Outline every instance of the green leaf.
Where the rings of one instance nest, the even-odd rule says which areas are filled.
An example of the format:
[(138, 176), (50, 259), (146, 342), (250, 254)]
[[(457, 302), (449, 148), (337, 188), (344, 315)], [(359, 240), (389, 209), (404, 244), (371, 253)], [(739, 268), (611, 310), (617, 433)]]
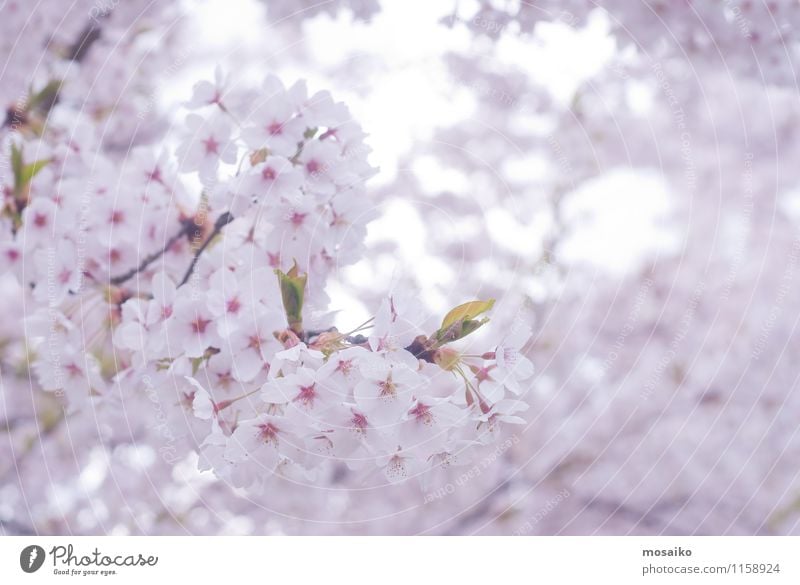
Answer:
[(21, 181), (23, 186), (27, 184), (38, 172), (51, 162), (49, 159), (43, 159), (29, 164), (24, 166), (22, 170), (21, 177)]
[(455, 341), (467, 336), (475, 331), (487, 322), (488, 318), (478, 319), (474, 318), (487, 311), (493, 307), (495, 300), (490, 299), (486, 301), (471, 301), (458, 306), (451, 310), (445, 317), (439, 330), (435, 332), (433, 337), (436, 341), (438, 346)]
[(18, 148), (15, 144), (11, 144), (11, 164), (14, 181), (14, 188), (17, 195), (23, 194), (28, 184), (39, 171), (49, 164), (50, 159), (44, 159), (24, 165), (22, 149)]
[(304, 295), (307, 279), (307, 274), (300, 274), (296, 261), (287, 274), (276, 268), (275, 272), (278, 277), (284, 310), (286, 315), (289, 326), (295, 333), (301, 334), (303, 329), (302, 320), (302, 311), (304, 299)]
[(24, 162), (23, 164), (22, 150), (12, 143), (11, 146), (11, 163), (15, 186), (20, 185)]
[(449, 312), (443, 320), (440, 330), (445, 330), (458, 321), (466, 321), (471, 320), (483, 313), (491, 309), (495, 302), (494, 298), (486, 301), (477, 300), (465, 303), (456, 307)]
[(205, 358), (201, 356), (202, 357), (192, 358), (190, 360), (192, 367), (192, 376), (195, 376), (199, 370)]
[(479, 320), (460, 320), (455, 322), (445, 329), (440, 329), (433, 335), (439, 346), (444, 344), (459, 340), (467, 336), (475, 331), (490, 320), (487, 317)]

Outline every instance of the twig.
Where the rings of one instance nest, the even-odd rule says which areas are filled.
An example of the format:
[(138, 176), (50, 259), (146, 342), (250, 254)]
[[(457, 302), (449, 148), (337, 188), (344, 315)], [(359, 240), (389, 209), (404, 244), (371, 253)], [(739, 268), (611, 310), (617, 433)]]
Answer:
[(81, 32), (79, 37), (70, 47), (68, 51), (67, 58), (80, 63), (87, 55), (92, 45), (102, 37), (102, 29), (98, 27), (96, 22), (90, 21)]
[(210, 243), (221, 231), (224, 227), (234, 219), (233, 215), (229, 212), (226, 212), (217, 219), (215, 223), (214, 228), (207, 238), (197, 250), (194, 255), (192, 260), (184, 276), (178, 285), (178, 287), (182, 286), (187, 283), (193, 272), (196, 264), (200, 256)]
[(151, 264), (162, 256), (168, 249), (172, 247), (177, 240), (186, 235), (195, 227), (191, 220), (185, 220), (182, 229), (169, 239), (163, 248), (145, 257), (138, 267), (130, 269), (128, 272), (110, 279), (110, 284), (117, 286), (125, 282), (137, 274), (145, 270)]

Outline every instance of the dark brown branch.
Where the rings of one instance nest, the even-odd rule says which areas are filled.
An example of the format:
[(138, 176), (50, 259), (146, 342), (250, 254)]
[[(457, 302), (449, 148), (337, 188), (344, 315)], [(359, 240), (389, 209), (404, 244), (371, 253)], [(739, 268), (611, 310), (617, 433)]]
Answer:
[(413, 355), (417, 358), (430, 363), (435, 363), (435, 356), (436, 350), (432, 348), (428, 345), (428, 339), (424, 336), (417, 336), (411, 344), (404, 349)]
[(81, 62), (87, 55), (90, 49), (95, 42), (101, 38), (102, 34), (102, 30), (98, 25), (96, 21), (90, 21), (81, 32), (79, 38), (68, 48), (67, 59), (77, 62)]
[(110, 284), (117, 286), (125, 282), (137, 274), (145, 270), (151, 264), (158, 259), (178, 241), (182, 237), (186, 236), (195, 227), (192, 220), (185, 220), (180, 231), (171, 237), (166, 243), (162, 249), (152, 253), (144, 258), (138, 267), (131, 269), (127, 272), (110, 279)]
[(178, 285), (178, 287), (182, 286), (187, 283), (193, 272), (199, 257), (215, 237), (220, 233), (222, 229), (234, 219), (233, 215), (228, 212), (226, 212), (217, 219), (212, 231), (202, 244), (196, 251), (190, 264), (183, 278)]

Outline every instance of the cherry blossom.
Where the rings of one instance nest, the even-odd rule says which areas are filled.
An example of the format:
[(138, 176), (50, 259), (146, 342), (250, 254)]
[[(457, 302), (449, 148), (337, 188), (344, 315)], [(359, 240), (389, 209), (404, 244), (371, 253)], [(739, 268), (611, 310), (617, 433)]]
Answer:
[(190, 114), (186, 120), (187, 137), (183, 143), (177, 148), (176, 152), (182, 171), (200, 171), (201, 177), (205, 178), (216, 175), (217, 168), (220, 162), (229, 164), (233, 164), (237, 159), (235, 148), (230, 141), (232, 126), (231, 122), (221, 114), (217, 114), (209, 119), (205, 119), (195, 114)]

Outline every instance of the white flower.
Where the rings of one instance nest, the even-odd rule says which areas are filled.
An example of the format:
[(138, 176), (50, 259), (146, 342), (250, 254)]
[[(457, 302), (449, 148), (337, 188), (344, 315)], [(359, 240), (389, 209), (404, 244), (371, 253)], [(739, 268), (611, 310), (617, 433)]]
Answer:
[(274, 332), (279, 330), (282, 324), (282, 317), (278, 313), (259, 312), (256, 317), (251, 313), (242, 315), (237, 326), (232, 328), (228, 335), (227, 342), (222, 346), (231, 352), (233, 376), (241, 382), (248, 382), (252, 380), (268, 366), (267, 357), (274, 354), (276, 349), (280, 347), (274, 336)]
[(289, 160), (281, 156), (269, 156), (265, 161), (256, 165), (248, 170), (236, 184), (236, 189), (238, 193), (249, 197), (253, 197), (255, 201), (276, 201), (283, 198), (294, 201), (303, 196), (299, 189), (303, 183), (303, 176), (292, 164)]
[(189, 109), (196, 109), (212, 105), (222, 105), (228, 83), (220, 66), (215, 67), (214, 83), (205, 80), (201, 80), (194, 84), (192, 98), (184, 105)]
[(407, 420), (402, 423), (399, 430), (399, 436), (405, 448), (418, 454), (423, 460), (427, 460), (433, 454), (442, 452), (449, 441), (451, 432), (454, 427), (464, 424), (469, 418), (468, 413), (446, 400), (430, 398), (425, 398), (417, 400), (407, 414)]
[(257, 106), (253, 111), (248, 113), (247, 119), (243, 123), (242, 137), (248, 147), (255, 150), (267, 147), (270, 153), (289, 158), (295, 155), (301, 142), (307, 125), (304, 120), (295, 115), (296, 109), (292, 101), (281, 86), (270, 93), (268, 98)]
[[(312, 422), (317, 421), (324, 412), (335, 404), (335, 396), (321, 384), (316, 372), (309, 368), (301, 367), (294, 373), (278, 378), (270, 380), (262, 387), (262, 397), (266, 402), (287, 405), (287, 414), (297, 417), (297, 410), (310, 417)], [(306, 425), (310, 422), (306, 420)]]
[(261, 415), (256, 418), (242, 421), (229, 438), (224, 453), (224, 458), (233, 465), (229, 472), (232, 483), (239, 487), (250, 487), (268, 478), (276, 469), (284, 457), (300, 463), (304, 456), (302, 446), (303, 442), (295, 433), (293, 425), (284, 418), (270, 415)]
[(167, 324), (167, 347), (173, 355), (185, 354), (189, 358), (201, 357), (209, 347), (221, 345), (214, 321), (214, 317), (203, 300), (179, 298), (174, 304), (174, 311)]
[(232, 129), (230, 121), (220, 114), (216, 114), (209, 119), (205, 119), (196, 114), (189, 114), (186, 119), (187, 134), (183, 141), (176, 150), (181, 170), (185, 172), (199, 171), (201, 178), (216, 177), (217, 170), (220, 162), (231, 164), (235, 163), (237, 159), (237, 150), (230, 138)]
[(421, 379), (415, 372), (402, 363), (395, 362), (376, 356), (371, 356), (360, 361), (359, 367), (364, 380), (358, 383), (354, 389), (354, 397), (357, 405), (376, 425), (389, 426), (397, 424), (410, 408), (413, 402), (415, 393), (421, 389)]

